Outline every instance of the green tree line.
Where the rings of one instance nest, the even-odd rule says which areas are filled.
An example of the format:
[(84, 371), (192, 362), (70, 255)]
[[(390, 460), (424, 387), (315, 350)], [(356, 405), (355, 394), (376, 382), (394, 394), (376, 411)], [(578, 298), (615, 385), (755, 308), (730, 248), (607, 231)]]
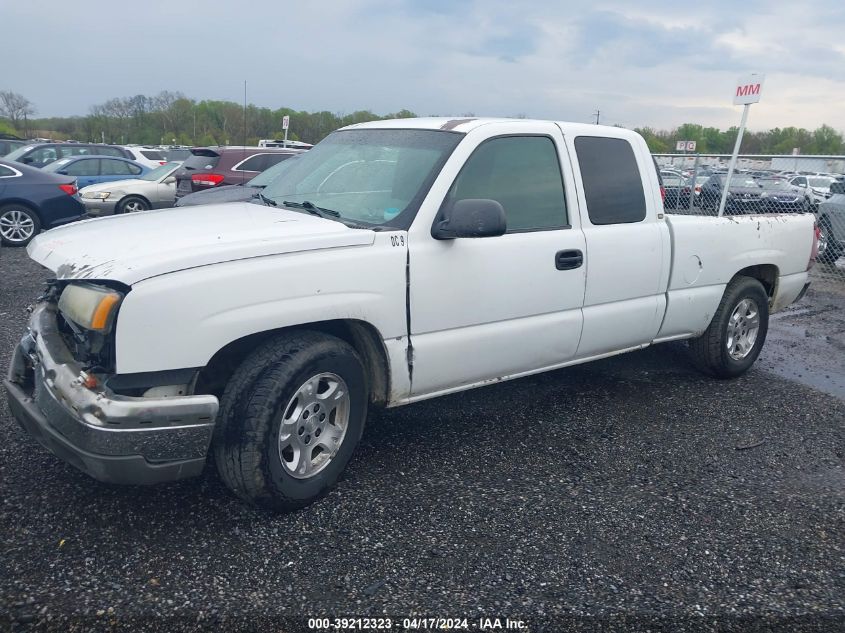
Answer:
[[(282, 118), (290, 115), (289, 139), (315, 143), (339, 127), (361, 122), (391, 118), (404, 118), (418, 116), (407, 110), (381, 115), (365, 110), (347, 114), (327, 111), (311, 112), (282, 108), (275, 109), (215, 100), (193, 100), (178, 92), (163, 91), (153, 96), (140, 95), (112, 99), (92, 107), (88, 116), (32, 118), (36, 111), (34, 105), (21, 95), (4, 90), (0, 95), (0, 131), (30, 137), (42, 136), (60, 140), (101, 141), (116, 143), (203, 145), (256, 143), (261, 138), (283, 138)], [(751, 154), (789, 154), (798, 147), (801, 154), (845, 154), (843, 135), (826, 124), (812, 130), (790, 127), (755, 132), (746, 130), (740, 153)], [(737, 132), (735, 126), (726, 130), (688, 123), (671, 130), (658, 130), (647, 127), (635, 128), (646, 140), (653, 153), (672, 153), (678, 140), (697, 141), (697, 152), (728, 154), (732, 152)]]
[(112, 99), (92, 107), (88, 116), (30, 118), (24, 122), (21, 118), (6, 116), (0, 103), (0, 118), (22, 135), (57, 139), (117, 143), (201, 145), (234, 144), (255, 144), (259, 139), (283, 138), (282, 120), (284, 116), (290, 116), (289, 139), (315, 143), (339, 127), (372, 120), (418, 116), (407, 110), (381, 115), (365, 110), (348, 114), (325, 111), (314, 112), (298, 111), (288, 108), (274, 109), (225, 101), (210, 100), (196, 101), (178, 92), (163, 91), (153, 96), (140, 95)]
[[(793, 127), (777, 128), (757, 132), (746, 130), (741, 143), (740, 154), (791, 154), (794, 148), (798, 148), (801, 154), (832, 155), (845, 155), (845, 141), (842, 134), (827, 125), (823, 125), (813, 130)], [(687, 123), (667, 132), (646, 127), (634, 129), (644, 137), (652, 153), (670, 153), (675, 151), (677, 141), (696, 141), (696, 152), (702, 153), (731, 154), (736, 140), (738, 128), (732, 127), (724, 131), (714, 127), (706, 127), (697, 124)]]

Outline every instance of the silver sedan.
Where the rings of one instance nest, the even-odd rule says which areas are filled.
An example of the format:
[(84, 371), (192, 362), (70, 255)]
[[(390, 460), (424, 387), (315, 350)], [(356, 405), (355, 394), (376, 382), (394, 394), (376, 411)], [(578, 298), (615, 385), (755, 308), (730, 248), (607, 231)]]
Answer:
[(89, 216), (98, 216), (136, 212), (145, 210), (172, 207), (175, 201), (176, 179), (173, 174), (181, 163), (177, 162), (169, 162), (137, 178), (91, 185), (80, 189), (80, 196)]

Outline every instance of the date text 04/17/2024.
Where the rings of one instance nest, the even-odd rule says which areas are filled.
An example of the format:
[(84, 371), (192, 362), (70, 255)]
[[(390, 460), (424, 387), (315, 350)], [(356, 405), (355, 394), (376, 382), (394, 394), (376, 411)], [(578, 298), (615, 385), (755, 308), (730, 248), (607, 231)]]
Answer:
[(378, 618), (308, 618), (308, 628), (315, 630), (459, 630), (493, 631), (502, 630), (519, 630), (526, 631), (529, 627), (524, 620), (518, 619), (491, 617), (480, 617), (476, 619), (461, 618), (413, 617), (398, 619), (376, 617)]

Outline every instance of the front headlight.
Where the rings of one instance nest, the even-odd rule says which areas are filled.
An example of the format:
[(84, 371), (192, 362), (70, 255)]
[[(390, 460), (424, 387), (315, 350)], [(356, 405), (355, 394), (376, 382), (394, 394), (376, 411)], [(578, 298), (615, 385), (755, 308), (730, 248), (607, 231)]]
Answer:
[(79, 284), (71, 283), (65, 288), (60, 297), (58, 306), (63, 315), (84, 329), (105, 333), (111, 329), (119, 305), (123, 298), (123, 294), (109, 288), (92, 284)]
[(80, 196), (84, 199), (95, 199), (104, 200), (108, 199), (112, 192), (105, 191), (103, 192), (83, 192)]

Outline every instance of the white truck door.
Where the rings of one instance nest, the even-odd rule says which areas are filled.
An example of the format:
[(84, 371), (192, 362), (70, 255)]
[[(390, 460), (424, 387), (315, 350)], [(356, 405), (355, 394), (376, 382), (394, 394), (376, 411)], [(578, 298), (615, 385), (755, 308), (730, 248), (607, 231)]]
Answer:
[[(472, 130), (454, 151), (431, 190), (409, 232), (409, 313), (413, 361), (412, 398), (438, 394), (503, 377), (529, 373), (569, 361), (575, 355), (581, 334), (587, 253), (577, 211), (572, 171), (561, 131), (553, 123), (515, 122), (505, 124), (491, 123)], [(471, 198), (495, 199), (504, 206), (508, 225), (507, 234), (495, 237), (435, 240), (430, 230), (442, 206)]]
[(577, 354), (578, 358), (586, 358), (650, 344), (657, 334), (665, 311), (665, 295), (671, 258), (671, 247), (668, 228), (662, 219), (663, 209), (653, 163), (638, 137), (628, 138), (621, 132), (599, 129), (566, 135), (575, 164), (574, 168), (582, 215), (582, 227), (590, 254), (583, 311), (584, 328)]

